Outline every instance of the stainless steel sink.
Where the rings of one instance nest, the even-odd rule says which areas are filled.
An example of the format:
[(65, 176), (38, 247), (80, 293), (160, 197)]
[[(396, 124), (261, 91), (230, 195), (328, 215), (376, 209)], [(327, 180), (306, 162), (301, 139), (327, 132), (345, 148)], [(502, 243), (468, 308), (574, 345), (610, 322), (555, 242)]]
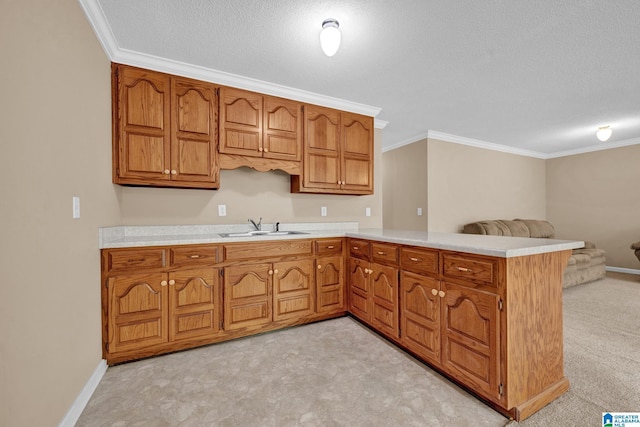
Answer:
[(228, 238), (239, 237), (244, 237), (267, 236), (278, 236), (289, 235), (310, 234), (306, 232), (296, 231), (250, 231), (248, 232), (241, 232), (223, 233), (219, 233), (220, 237)]

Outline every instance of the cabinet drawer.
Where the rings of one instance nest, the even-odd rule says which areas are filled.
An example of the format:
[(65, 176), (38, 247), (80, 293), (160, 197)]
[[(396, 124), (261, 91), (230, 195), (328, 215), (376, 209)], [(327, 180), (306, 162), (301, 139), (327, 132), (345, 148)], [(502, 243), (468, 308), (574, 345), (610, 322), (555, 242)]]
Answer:
[(438, 252), (424, 249), (403, 247), (400, 251), (400, 261), (403, 269), (420, 273), (425, 273), (438, 274)]
[(192, 245), (194, 246), (169, 248), (170, 260), (170, 264), (173, 266), (210, 265), (217, 263), (219, 247), (215, 246), (200, 246)]
[(106, 271), (109, 272), (118, 272), (129, 271), (134, 272), (147, 269), (161, 268), (165, 267), (165, 248), (137, 248), (135, 249), (114, 249), (108, 250), (103, 253)]
[(365, 259), (370, 261), (370, 250), (371, 246), (370, 242), (365, 241), (361, 240), (355, 240), (351, 239), (353, 240), (349, 240), (349, 252), (350, 256)]
[(373, 261), (387, 263), (391, 263), (397, 266), (398, 260), (398, 256), (399, 248), (394, 245), (379, 243), (371, 243)]
[(260, 258), (276, 258), (284, 256), (301, 255), (312, 255), (312, 240), (289, 240), (287, 241), (281, 241), (245, 243), (230, 244), (224, 245), (224, 257), (225, 261), (229, 261)]
[(449, 278), (465, 280), (487, 285), (496, 286), (496, 277), (497, 261), (487, 258), (473, 258), (466, 256), (443, 253), (443, 276)]
[(343, 239), (328, 239), (326, 240), (319, 240), (315, 241), (316, 255), (338, 254), (342, 253), (342, 245)]

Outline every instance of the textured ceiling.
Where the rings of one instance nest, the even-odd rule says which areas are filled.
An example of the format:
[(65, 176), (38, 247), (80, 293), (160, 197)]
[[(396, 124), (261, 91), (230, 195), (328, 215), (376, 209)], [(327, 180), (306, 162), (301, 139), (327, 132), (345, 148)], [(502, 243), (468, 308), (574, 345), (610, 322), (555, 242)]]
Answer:
[[(383, 132), (383, 147), (388, 148), (424, 137), (430, 131), (547, 155), (592, 149), (607, 145), (640, 143), (640, 3), (636, 0), (537, 0), (407, 0), (392, 2), (385, 0), (226, 0), (79, 0), (100, 6), (107, 25), (95, 32), (109, 32), (119, 49), (148, 55), (381, 108), (377, 118), (389, 122)], [(318, 42), (322, 21), (330, 16), (339, 20), (343, 43), (334, 58), (324, 56)], [(597, 126), (611, 125), (615, 131), (609, 142), (601, 143), (594, 137)]]

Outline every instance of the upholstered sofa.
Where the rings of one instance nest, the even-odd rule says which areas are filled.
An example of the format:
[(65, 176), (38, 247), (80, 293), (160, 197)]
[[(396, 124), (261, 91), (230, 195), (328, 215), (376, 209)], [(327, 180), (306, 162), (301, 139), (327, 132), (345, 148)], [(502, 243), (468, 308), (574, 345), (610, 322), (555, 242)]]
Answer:
[[(547, 221), (541, 220), (513, 219), (515, 220), (492, 220), (476, 222), (464, 225), (462, 232), (469, 234), (495, 235), (521, 237), (540, 238), (554, 238), (555, 229), (552, 224)], [(597, 280), (602, 278), (606, 275), (605, 264), (605, 250), (596, 248), (593, 242), (585, 242), (585, 247), (578, 249), (574, 249), (564, 273), (563, 282), (563, 287), (568, 287)], [(640, 241), (636, 253), (640, 260)]]
[(640, 261), (640, 241), (636, 242), (631, 245), (631, 249), (634, 250), (636, 256)]

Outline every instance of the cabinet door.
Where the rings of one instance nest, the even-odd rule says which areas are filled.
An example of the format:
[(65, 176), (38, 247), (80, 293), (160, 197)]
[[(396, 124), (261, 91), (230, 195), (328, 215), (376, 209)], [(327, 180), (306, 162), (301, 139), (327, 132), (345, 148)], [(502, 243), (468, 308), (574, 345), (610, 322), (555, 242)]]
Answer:
[(171, 113), (172, 117), (171, 146), (171, 180), (182, 181), (217, 183), (219, 179), (219, 172), (216, 155), (217, 133), (217, 103), (215, 88), (212, 84), (203, 83), (188, 79), (173, 77), (172, 82), (172, 90)]
[(226, 267), (224, 271), (224, 330), (231, 330), (267, 324), (272, 321), (272, 294), (271, 267), (271, 263), (259, 263), (255, 264), (243, 265)]
[(369, 323), (371, 318), (370, 278), (369, 273), (369, 262), (354, 258), (349, 258), (349, 311), (357, 317)]
[(313, 259), (302, 259), (304, 260), (274, 263), (273, 268), (274, 309), (273, 318), (274, 321), (286, 319), (299, 318), (312, 314), (315, 310), (314, 306), (313, 269)]
[(442, 360), (443, 368), (464, 383), (494, 399), (500, 399), (499, 387), (500, 379), (499, 358), (500, 327), (499, 318), (499, 296), (492, 293), (446, 282), (442, 282), (443, 297), (442, 334)]
[(275, 97), (264, 96), (264, 114), (263, 153), (263, 157), (267, 158), (296, 161), (300, 161), (302, 157), (302, 125), (303, 121), (302, 112), (302, 104), (297, 102)]
[(371, 325), (380, 331), (394, 338), (399, 338), (399, 318), (398, 285), (398, 269), (378, 264), (372, 264), (369, 271), (371, 292)]
[(169, 276), (169, 300), (170, 304), (169, 319), (169, 341), (185, 339), (210, 337), (215, 335), (220, 331), (221, 301), (221, 288), (219, 282), (219, 270), (212, 268), (202, 268), (192, 270), (172, 272)]
[(441, 297), (439, 296), (440, 282), (435, 279), (412, 273), (402, 271), (400, 280), (401, 298), (401, 343), (420, 356), (434, 363), (439, 364), (441, 351), (440, 330)]
[(344, 287), (344, 273), (343, 266), (344, 262), (342, 256), (336, 256), (332, 257), (325, 257), (316, 259), (316, 288), (317, 296), (316, 301), (317, 313), (323, 313), (345, 310), (344, 301), (345, 290)]
[(306, 104), (304, 114), (304, 142), (305, 148), (303, 170), (303, 188), (314, 190), (339, 190), (341, 178), (340, 165), (340, 111)]
[(161, 73), (118, 65), (113, 67), (115, 75), (114, 96), (114, 154), (117, 158), (114, 173), (114, 183), (135, 183), (141, 180), (170, 180), (170, 81), (169, 76)]
[(373, 118), (356, 114), (343, 112), (341, 118), (341, 131), (340, 131), (342, 151), (341, 169), (342, 173), (342, 189), (351, 194), (373, 194)]
[(263, 146), (262, 141), (263, 112), (262, 107), (262, 95), (255, 93), (227, 87), (220, 87), (220, 125), (219, 148), (220, 153), (257, 157), (262, 157)]
[(121, 351), (143, 349), (152, 345), (168, 342), (168, 301), (167, 276), (162, 273), (152, 273), (127, 276), (119, 276), (108, 279), (108, 305), (109, 321), (108, 352), (113, 353)]

